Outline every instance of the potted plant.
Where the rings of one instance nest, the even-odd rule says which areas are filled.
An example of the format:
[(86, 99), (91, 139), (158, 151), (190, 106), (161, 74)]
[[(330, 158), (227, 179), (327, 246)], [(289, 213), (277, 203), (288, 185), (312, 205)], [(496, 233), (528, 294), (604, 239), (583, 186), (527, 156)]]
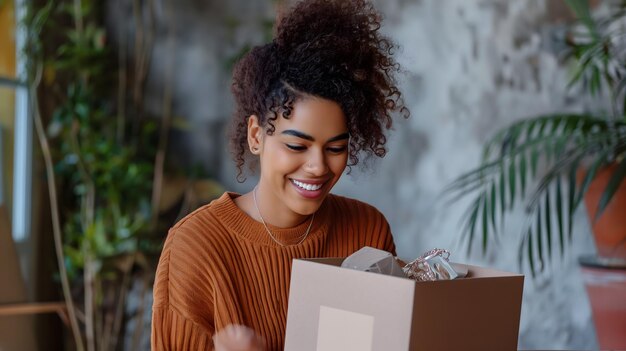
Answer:
[[(577, 209), (584, 200), (591, 221), (599, 256), (587, 260), (598, 266), (623, 266), (626, 261), (626, 2), (612, 4), (609, 13), (601, 16), (592, 16), (588, 2), (584, 0), (567, 0), (578, 21), (569, 31), (566, 39), (575, 69), (571, 83), (581, 84), (590, 95), (604, 97), (608, 102), (601, 111), (585, 113), (559, 113), (522, 119), (501, 130), (484, 145), (482, 162), (480, 166), (456, 178), (445, 190), (456, 198), (471, 195), (475, 196), (467, 212), (464, 231), (469, 251), (475, 244), (478, 236), (484, 253), (491, 238), (516, 203), (524, 199), (528, 222), (523, 228), (518, 254), (520, 265), (526, 262), (533, 276), (544, 271), (557, 251), (563, 256), (566, 245), (571, 241), (573, 217)], [(624, 328), (626, 316), (622, 316), (620, 323), (609, 323), (609, 327)], [(602, 329), (597, 331), (601, 347), (609, 347), (603, 341)], [(531, 180), (536, 180), (536, 187), (527, 195)], [(599, 316), (594, 310), (594, 317), (597, 326)], [(590, 298), (595, 296), (588, 287)]]

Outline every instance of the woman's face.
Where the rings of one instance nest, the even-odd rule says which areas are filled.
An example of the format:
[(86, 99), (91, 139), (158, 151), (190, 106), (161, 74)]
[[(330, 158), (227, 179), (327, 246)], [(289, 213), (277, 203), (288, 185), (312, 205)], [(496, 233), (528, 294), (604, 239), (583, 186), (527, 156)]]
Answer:
[[(321, 205), (324, 199), (339, 179), (347, 165), (349, 137), (345, 116), (337, 102), (316, 97), (306, 97), (295, 101), (289, 120), (280, 116), (274, 123), (276, 129), (273, 135), (267, 135), (265, 128), (249, 128), (249, 141), (253, 150), (257, 146), (261, 171), (258, 194), (260, 206), (263, 206), (262, 212), (269, 222), (271, 216), (276, 225), (290, 218), (296, 218), (313, 214)], [(256, 117), (252, 116), (249, 127), (257, 123)]]

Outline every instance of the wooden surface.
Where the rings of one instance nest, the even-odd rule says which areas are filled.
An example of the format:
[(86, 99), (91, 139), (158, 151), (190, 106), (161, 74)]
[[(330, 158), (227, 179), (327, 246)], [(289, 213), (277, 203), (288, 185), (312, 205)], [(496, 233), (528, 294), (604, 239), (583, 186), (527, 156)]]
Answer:
[[(11, 229), (8, 212), (5, 206), (0, 203), (0, 280), (2, 284), (0, 288), (0, 305), (7, 304), (23, 303), (27, 300), (26, 287), (21, 272), (17, 252), (12, 237)], [(0, 350), (22, 350), (26, 351), (35, 350), (34, 318), (32, 314), (22, 314), (18, 315), (0, 315)]]
[(0, 318), (8, 316), (25, 315), (30, 315), (46, 313), (56, 313), (67, 326), (68, 324), (66, 305), (64, 302), (48, 302), (44, 303), (33, 303), (11, 304), (0, 305)]

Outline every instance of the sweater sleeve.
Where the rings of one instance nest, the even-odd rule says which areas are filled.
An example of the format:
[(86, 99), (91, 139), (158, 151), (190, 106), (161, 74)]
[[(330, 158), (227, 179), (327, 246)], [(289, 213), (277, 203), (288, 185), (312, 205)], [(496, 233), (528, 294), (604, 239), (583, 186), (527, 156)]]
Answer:
[(213, 350), (213, 346), (212, 337), (213, 331), (199, 325), (181, 315), (170, 306), (158, 306), (153, 309), (152, 322), (151, 348), (153, 351), (186, 350)]
[(211, 280), (198, 263), (198, 258), (202, 256), (194, 240), (185, 231), (172, 229), (164, 245), (156, 272), (153, 294), (154, 298), (151, 331), (151, 347), (153, 351), (186, 350), (213, 350), (212, 336), (214, 332), (212, 287), (208, 284)]

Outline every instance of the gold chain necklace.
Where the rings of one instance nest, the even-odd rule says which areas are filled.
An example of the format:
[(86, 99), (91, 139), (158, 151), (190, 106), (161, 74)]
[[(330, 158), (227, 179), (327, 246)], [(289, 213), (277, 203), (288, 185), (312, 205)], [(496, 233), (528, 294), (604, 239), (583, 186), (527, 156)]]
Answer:
[[(254, 187), (253, 194), (254, 204), (262, 223), (272, 240), (281, 246), (284, 247), (289, 245), (284, 244), (277, 240), (268, 227), (261, 214), (257, 203), (256, 193), (257, 189), (257, 186)], [(299, 241), (295, 244), (293, 245), (298, 245), (304, 241), (308, 235), (312, 226), (313, 221), (315, 216), (314, 212), (312, 216), (311, 215), (311, 220), (308, 227), (306, 231), (301, 237)]]

